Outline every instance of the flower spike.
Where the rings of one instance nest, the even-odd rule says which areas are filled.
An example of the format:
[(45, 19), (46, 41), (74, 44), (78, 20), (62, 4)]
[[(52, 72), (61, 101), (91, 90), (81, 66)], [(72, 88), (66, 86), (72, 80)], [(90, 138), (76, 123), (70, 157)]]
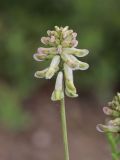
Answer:
[(101, 124), (97, 125), (97, 129), (98, 131), (107, 132), (112, 132), (119, 133), (120, 131), (120, 93), (116, 93), (118, 94), (113, 98), (112, 102), (110, 102), (108, 103), (108, 107), (104, 107), (103, 110), (103, 112), (107, 115), (112, 117), (112, 120), (110, 120), (106, 123), (108, 124), (103, 125)]
[[(41, 71), (37, 71), (35, 74), (36, 79), (37, 78), (41, 78), (50, 79), (59, 71), (56, 81), (56, 85), (55, 86), (64, 80), (65, 82), (65, 92), (67, 96), (72, 97), (76, 97), (79, 95), (76, 93), (76, 89), (74, 85), (73, 78), (73, 71), (76, 70), (85, 70), (89, 68), (89, 66), (87, 63), (79, 61), (77, 58), (86, 56), (89, 52), (87, 49), (80, 49), (76, 48), (78, 44), (78, 42), (76, 38), (77, 37), (77, 33), (70, 29), (69, 28), (68, 26), (64, 27), (61, 27), (55, 26), (55, 30), (48, 30), (47, 32), (47, 36), (41, 38), (41, 42), (45, 45), (50, 47), (46, 48), (48, 47), (44, 48), (42, 47), (38, 48), (37, 53), (34, 54), (33, 57), (36, 61), (42, 61), (46, 60), (51, 59), (51, 63), (48, 68), (45, 69)], [(63, 96), (63, 87), (61, 91), (57, 91), (60, 89), (55, 89), (53, 92), (52, 97), (51, 99), (55, 101), (56, 100), (60, 100)], [(64, 73), (64, 78), (63, 75), (63, 71)]]

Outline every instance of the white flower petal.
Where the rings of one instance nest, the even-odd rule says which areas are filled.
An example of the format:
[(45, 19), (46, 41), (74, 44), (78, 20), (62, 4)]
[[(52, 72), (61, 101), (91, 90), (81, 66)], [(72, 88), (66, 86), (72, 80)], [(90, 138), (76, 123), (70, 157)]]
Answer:
[(61, 72), (59, 72), (57, 77), (56, 80), (55, 88), (52, 94), (51, 98), (53, 101), (57, 101), (63, 99), (64, 98), (63, 85), (63, 73)]

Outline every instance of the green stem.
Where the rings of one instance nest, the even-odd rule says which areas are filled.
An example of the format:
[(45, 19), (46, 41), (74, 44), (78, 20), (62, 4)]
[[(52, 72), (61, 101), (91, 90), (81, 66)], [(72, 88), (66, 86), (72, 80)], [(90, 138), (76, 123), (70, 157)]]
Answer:
[(107, 134), (107, 138), (109, 143), (111, 147), (112, 157), (113, 160), (119, 160), (119, 157), (117, 149), (117, 145), (115, 140), (112, 134), (113, 133), (105, 133)]
[(68, 144), (67, 131), (66, 120), (65, 107), (65, 102), (64, 97), (61, 101), (61, 118), (62, 128), (63, 140), (64, 146), (64, 150), (65, 154), (64, 152), (65, 160), (69, 160), (69, 153)]

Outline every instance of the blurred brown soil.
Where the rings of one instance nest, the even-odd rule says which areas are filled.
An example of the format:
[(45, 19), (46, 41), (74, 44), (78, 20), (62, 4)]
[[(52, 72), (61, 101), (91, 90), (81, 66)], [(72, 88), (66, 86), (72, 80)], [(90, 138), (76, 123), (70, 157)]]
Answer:
[[(50, 97), (53, 88), (46, 87), (42, 87), (39, 91), (32, 94), (34, 95), (24, 101), (25, 110), (28, 110), (31, 115), (31, 120), (28, 125), (29, 127), (24, 131), (17, 133), (10, 132), (6, 129), (0, 129), (0, 160), (64, 160), (63, 153), (64, 153), (63, 148), (61, 131), (60, 116), (60, 111), (59, 113), (60, 108), (59, 103), (51, 102)], [(66, 98), (66, 109), (68, 130), (70, 157), (71, 160), (110, 160), (109, 148), (104, 135), (96, 131), (96, 124), (104, 121), (104, 117), (102, 111), (102, 107), (95, 101), (93, 97), (89, 97), (82, 94), (80, 94), (79, 98), (73, 99)]]

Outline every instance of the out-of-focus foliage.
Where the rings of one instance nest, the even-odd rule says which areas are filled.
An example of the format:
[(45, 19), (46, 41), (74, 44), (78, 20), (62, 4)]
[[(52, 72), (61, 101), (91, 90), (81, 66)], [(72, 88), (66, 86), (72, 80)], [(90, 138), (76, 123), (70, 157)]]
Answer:
[(79, 48), (85, 48), (90, 50), (90, 55), (85, 59), (90, 65), (90, 69), (85, 72), (76, 72), (76, 82), (80, 89), (93, 90), (99, 95), (104, 95), (113, 89), (115, 85), (119, 82), (120, 76), (120, 63), (119, 65), (120, 55), (120, 1), (118, 0), (60, 0), (34, 0), (36, 1), (28, 0), (17, 0), (19, 1), (12, 0), (8, 0), (4, 1), (2, 0), (0, 4), (0, 79), (7, 82), (9, 86), (14, 86), (21, 96), (27, 96), (30, 91), (42, 83), (44, 82), (39, 80), (34, 79), (33, 75), (36, 70), (44, 68), (43, 63), (36, 64), (32, 58), (33, 53), (35, 53), (37, 48), (41, 45), (40, 41), (40, 37), (45, 35), (47, 29), (52, 29), (56, 25), (60, 26), (64, 26), (69, 25), (74, 31), (78, 32)]
[(0, 87), (0, 117), (1, 127), (3, 123), (7, 128), (9, 128), (15, 130), (19, 130), (24, 128), (25, 126), (26, 128), (26, 123), (24, 122), (27, 122), (28, 118), (28, 114), (23, 111), (22, 106), (20, 102), (18, 94), (12, 89), (4, 84), (3, 86), (3, 83)]

